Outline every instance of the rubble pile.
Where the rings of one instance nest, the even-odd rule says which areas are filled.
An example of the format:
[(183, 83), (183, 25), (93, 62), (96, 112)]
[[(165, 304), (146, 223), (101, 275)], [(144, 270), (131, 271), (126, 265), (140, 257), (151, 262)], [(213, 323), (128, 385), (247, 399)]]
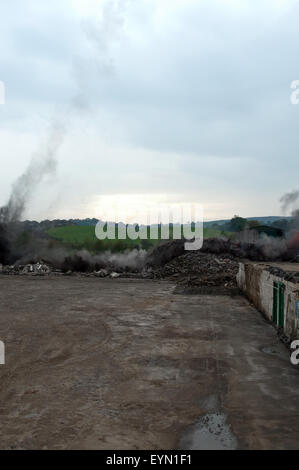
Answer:
[(7, 275), (45, 275), (49, 274), (70, 276), (73, 275), (82, 275), (90, 277), (108, 278), (115, 279), (120, 277), (145, 278), (152, 277), (151, 270), (142, 271), (132, 270), (127, 271), (124, 269), (120, 269), (116, 271), (114, 266), (109, 266), (105, 268), (97, 269), (86, 271), (84, 269), (68, 270), (56, 268), (40, 261), (36, 263), (21, 265), (23, 264), (10, 265), (4, 265), (0, 264), (0, 274)]
[(4, 274), (19, 275), (27, 274), (38, 275), (43, 275), (48, 274), (52, 272), (52, 270), (47, 264), (39, 262), (38, 262), (34, 264), (18, 265), (6, 265), (4, 266), (0, 264), (0, 273)]
[(101, 269), (98, 271), (94, 271), (84, 275), (95, 277), (106, 278), (108, 277), (112, 279), (121, 277), (122, 275), (122, 274), (117, 272), (105, 269)]
[(92, 277), (106, 278), (108, 277), (112, 279), (121, 278), (143, 279), (147, 279), (152, 278), (154, 277), (153, 273), (151, 269), (146, 269), (139, 271), (128, 271), (124, 270), (116, 271), (106, 268), (108, 269), (100, 269), (99, 271), (95, 271), (88, 273), (83, 273), (85, 276)]
[(21, 272), (23, 274), (31, 273), (38, 274), (47, 274), (51, 272), (51, 270), (49, 266), (43, 263), (39, 263), (39, 262), (35, 264), (29, 264), (24, 266)]
[(277, 276), (285, 280), (290, 282), (297, 283), (299, 282), (299, 268), (297, 273), (297, 271), (287, 271), (281, 268), (282, 267), (273, 266), (269, 266), (265, 269), (268, 269), (266, 270), (272, 274), (272, 275)]
[(88, 276), (104, 278), (109, 277), (113, 279), (123, 276), (123, 273), (119, 273), (114, 271), (110, 269), (101, 269), (98, 271), (94, 271), (87, 273), (68, 270), (70, 271), (65, 272), (59, 269), (56, 269), (44, 263), (39, 262), (34, 264), (18, 265), (4, 265), (0, 264), (0, 274), (13, 275), (39, 275), (54, 274), (69, 275), (84, 274)]
[(236, 288), (236, 276), (238, 271), (239, 265), (238, 261), (231, 255), (227, 254), (223, 254), (217, 255), (200, 251), (189, 251), (165, 264), (165, 265), (154, 270), (154, 277), (161, 279), (163, 278), (176, 281), (180, 285), (194, 287), (208, 286), (209, 287), (223, 287), (229, 289)]

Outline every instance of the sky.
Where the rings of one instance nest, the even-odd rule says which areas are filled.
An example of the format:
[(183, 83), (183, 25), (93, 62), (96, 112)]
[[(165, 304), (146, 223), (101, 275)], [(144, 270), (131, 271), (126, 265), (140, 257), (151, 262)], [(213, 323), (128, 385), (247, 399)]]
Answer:
[(64, 129), (64, 137), (57, 151), (57, 165), (55, 173), (43, 177), (33, 190), (23, 217), (28, 219), (101, 217), (117, 206), (119, 212), (162, 204), (202, 204), (205, 220), (229, 218), (236, 214), (245, 217), (282, 215), (279, 199), (285, 193), (298, 188), (299, 158), (299, 106), (291, 103), (291, 83), (299, 78), (299, 31), (298, 26), (299, 0), (53, 0), (49, 2), (34, 0), (12, 0), (1, 4), (0, 29), (0, 79), (5, 87), (5, 104), (0, 104), (0, 205), (7, 203), (13, 183), (25, 170), (32, 158), (43, 154), (51, 126), (58, 122)]

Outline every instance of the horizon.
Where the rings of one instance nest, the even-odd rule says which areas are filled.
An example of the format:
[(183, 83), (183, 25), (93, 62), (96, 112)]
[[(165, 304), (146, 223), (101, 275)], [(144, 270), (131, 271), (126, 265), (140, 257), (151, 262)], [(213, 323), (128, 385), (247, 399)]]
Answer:
[[(76, 220), (80, 221), (91, 220), (95, 220), (102, 221), (105, 219), (99, 219), (92, 217), (76, 218), (78, 217), (69, 217), (71, 218), (63, 219), (43, 219), (39, 220), (33, 219), (25, 219), (20, 221), (21, 223), (28, 222), (35, 222), (39, 223), (47, 221), (63, 220), (67, 221)], [(243, 217), (236, 214), (239, 217), (243, 218), (247, 220), (253, 220), (268, 219), (272, 218), (283, 219), (289, 219), (293, 217), (291, 216), (287, 216), (281, 215), (283, 216), (271, 215), (266, 216), (248, 217)], [(216, 219), (203, 219), (203, 223), (210, 222), (208, 223), (213, 222), (217, 223), (218, 222), (229, 221), (233, 218), (231, 217), (232, 218)], [(121, 219), (117, 222), (114, 220), (109, 220), (109, 222), (122, 223), (124, 223)], [(138, 222), (133, 222), (133, 224), (138, 224)], [(175, 224), (179, 224), (179, 222), (175, 222)], [(147, 225), (145, 224), (139, 223), (141, 224), (139, 225)], [(189, 223), (191, 222), (187, 222), (185, 223)], [(155, 224), (150, 224), (153, 225)]]

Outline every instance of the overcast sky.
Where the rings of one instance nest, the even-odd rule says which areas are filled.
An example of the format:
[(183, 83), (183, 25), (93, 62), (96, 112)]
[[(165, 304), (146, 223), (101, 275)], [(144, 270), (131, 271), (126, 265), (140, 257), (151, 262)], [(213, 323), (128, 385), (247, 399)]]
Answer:
[(299, 107), (290, 103), (291, 81), (299, 79), (298, 51), (299, 47), (299, 1), (283, 0), (110, 0), (12, 0), (1, 3), (0, 28), (0, 78), (6, 86), (6, 104), (0, 106), (0, 138), (1, 144), (0, 205), (6, 203), (13, 182), (25, 169), (32, 157), (42, 151), (52, 122), (62, 123), (66, 129), (65, 138), (57, 154), (58, 164), (56, 174), (43, 180), (34, 193), (25, 214), (30, 219), (85, 217), (98, 217), (113, 204), (123, 204), (127, 207), (150, 201), (203, 203), (205, 219), (229, 218), (235, 214), (246, 216), (280, 215), (279, 197), (286, 192), (298, 188), (299, 160)]

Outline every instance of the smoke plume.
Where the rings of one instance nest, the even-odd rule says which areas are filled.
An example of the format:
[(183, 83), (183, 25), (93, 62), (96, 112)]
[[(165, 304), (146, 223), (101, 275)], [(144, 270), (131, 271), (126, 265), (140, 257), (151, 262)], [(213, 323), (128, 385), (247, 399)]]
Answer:
[(282, 209), (284, 213), (293, 205), (298, 201), (299, 197), (299, 191), (297, 190), (295, 191), (294, 191), (287, 193), (281, 197), (280, 201), (282, 206)]
[[(291, 230), (288, 236), (288, 248), (295, 253), (296, 251), (296, 258), (298, 257), (299, 247), (299, 209), (297, 208), (290, 211), (293, 218), (293, 230)], [(282, 204), (282, 208), (284, 212), (294, 207), (294, 205), (298, 202), (299, 198), (299, 193), (298, 189), (293, 191), (282, 196), (280, 201)]]
[(9, 200), (7, 205), (1, 209), (1, 222), (8, 224), (20, 220), (24, 212), (33, 193), (41, 183), (45, 176), (55, 173), (57, 164), (56, 155), (65, 135), (65, 127), (56, 121), (52, 126), (45, 146), (33, 156), (29, 165), (25, 172), (14, 182)]
[[(72, 99), (67, 113), (62, 115), (60, 121), (56, 120), (52, 124), (46, 144), (34, 155), (27, 169), (13, 184), (12, 191), (7, 204), (0, 209), (0, 263), (6, 263), (13, 259), (11, 251), (12, 240), (16, 235), (16, 226), (18, 221), (20, 221), (27, 207), (34, 192), (46, 176), (55, 173), (57, 163), (56, 156), (66, 134), (66, 128), (65, 124), (67, 117), (71, 116), (74, 112), (88, 107), (85, 93), (88, 88), (88, 79), (90, 75), (93, 75), (90, 68), (82, 73), (83, 68), (79, 66), (80, 72), (80, 79), (79, 84), (80, 93)], [(102, 16), (100, 20), (91, 22), (86, 22), (83, 26), (86, 35), (89, 40), (96, 45), (96, 52), (93, 58), (95, 63), (97, 63), (97, 71), (102, 73), (109, 68), (112, 62), (109, 51), (112, 42), (120, 39), (124, 24), (126, 10), (130, 0), (110, 0), (104, 2), (102, 10)]]

